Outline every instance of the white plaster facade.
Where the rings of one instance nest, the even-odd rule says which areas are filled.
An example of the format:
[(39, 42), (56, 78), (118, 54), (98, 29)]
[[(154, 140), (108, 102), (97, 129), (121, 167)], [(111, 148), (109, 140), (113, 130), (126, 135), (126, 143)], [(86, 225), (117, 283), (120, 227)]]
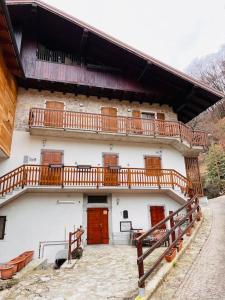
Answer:
[[(129, 243), (129, 233), (120, 233), (120, 223), (123, 219), (122, 212), (128, 210), (129, 219), (135, 228), (149, 229), (151, 225), (150, 218), (150, 205), (157, 205), (164, 206), (166, 215), (172, 210), (176, 210), (179, 206), (178, 202), (169, 197), (163, 190), (159, 193), (144, 190), (126, 191), (121, 192), (119, 188), (106, 192), (107, 198), (107, 204), (87, 204), (87, 195), (93, 194), (93, 190), (79, 191), (75, 189), (71, 191), (49, 192), (45, 191), (39, 192), (26, 192), (0, 208), (0, 215), (7, 217), (5, 233), (5, 238), (0, 241), (0, 262), (6, 261), (26, 250), (35, 250), (35, 257), (39, 256), (48, 258), (49, 262), (53, 262), (59, 250), (65, 249), (65, 243), (40, 248), (40, 242), (45, 241), (55, 242), (68, 240), (68, 232), (81, 225), (87, 230), (87, 207), (107, 207), (109, 211), (109, 243)], [(61, 93), (39, 92), (35, 90), (25, 90), (20, 87), (19, 92), (12, 146), (12, 150), (10, 159), (0, 161), (0, 176), (16, 168), (24, 163), (27, 157), (27, 164), (40, 164), (41, 150), (62, 150), (64, 154), (64, 165), (73, 166), (79, 164), (98, 166), (103, 166), (103, 153), (116, 153), (119, 157), (119, 166), (124, 167), (132, 167), (145, 168), (144, 156), (152, 155), (161, 157), (162, 169), (174, 169), (186, 177), (185, 163), (183, 154), (168, 144), (134, 143), (128, 143), (120, 141), (89, 140), (85, 139), (45, 136), (38, 136), (30, 135), (28, 125), (29, 110), (33, 107), (45, 107), (45, 100), (65, 101), (65, 109), (100, 113), (101, 105), (117, 106), (119, 115), (131, 116), (131, 109), (138, 109), (151, 112), (164, 112), (167, 120), (176, 120), (176, 114), (167, 105), (163, 106), (133, 103), (125, 101), (120, 102), (116, 100), (98, 99), (94, 97), (76, 96), (69, 94), (64, 95)], [(95, 189), (94, 193), (99, 192)]]
[[(0, 262), (5, 262), (22, 252), (28, 250), (35, 250), (35, 258), (47, 258), (50, 263), (54, 262), (57, 252), (66, 248), (66, 246), (63, 242), (68, 239), (68, 233), (81, 225), (82, 225), (86, 233), (87, 227), (87, 219), (85, 197), (83, 193), (25, 193), (25, 194), (1, 208), (1, 215), (6, 215), (7, 217), (5, 236), (4, 240), (0, 240)], [(109, 242), (119, 244), (129, 243), (129, 232), (120, 232), (120, 221), (124, 221), (123, 217), (123, 210), (128, 210), (128, 217), (125, 221), (132, 221), (133, 228), (142, 228), (145, 230), (149, 229), (151, 225), (150, 216), (150, 205), (159, 205), (165, 207), (165, 214), (168, 215), (169, 211), (177, 209), (180, 205), (164, 194), (138, 193), (115, 193), (106, 195), (108, 199), (107, 204), (102, 204), (88, 205), (88, 207), (109, 207)], [(47, 241), (51, 243), (46, 246)]]

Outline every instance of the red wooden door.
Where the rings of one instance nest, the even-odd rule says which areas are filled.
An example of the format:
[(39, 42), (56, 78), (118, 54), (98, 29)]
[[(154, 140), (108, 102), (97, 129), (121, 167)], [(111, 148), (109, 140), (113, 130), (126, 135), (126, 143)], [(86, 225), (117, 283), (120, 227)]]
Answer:
[(61, 128), (63, 127), (63, 118), (64, 104), (63, 102), (53, 101), (46, 101), (46, 109), (50, 109), (46, 111), (45, 110), (44, 119), (44, 125), (47, 126)]
[(118, 185), (118, 168), (117, 170), (118, 162), (118, 155), (116, 154), (105, 154), (103, 155), (104, 169), (104, 185), (110, 186), (114, 186)]
[(41, 167), (40, 178), (40, 184), (51, 185), (58, 185), (62, 184), (62, 168), (61, 166), (63, 162), (63, 152), (61, 151), (55, 151), (43, 150), (41, 154), (41, 163), (43, 167)]
[[(165, 218), (165, 215), (164, 206), (150, 206), (151, 225), (151, 227), (152, 227), (158, 223)], [(161, 229), (165, 229), (166, 228), (165, 224), (161, 226)]]
[(117, 132), (118, 128), (117, 119), (117, 110), (116, 108), (108, 107), (103, 107), (101, 108), (102, 120), (102, 130), (104, 131)]
[(108, 222), (108, 208), (88, 208), (87, 213), (87, 244), (107, 244), (109, 243)]

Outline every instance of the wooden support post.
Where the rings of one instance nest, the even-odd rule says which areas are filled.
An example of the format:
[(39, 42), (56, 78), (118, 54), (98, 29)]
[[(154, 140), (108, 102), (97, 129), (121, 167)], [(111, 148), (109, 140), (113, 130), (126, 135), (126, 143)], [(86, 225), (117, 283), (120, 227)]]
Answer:
[[(170, 228), (173, 228), (174, 226), (174, 216), (171, 216), (170, 219)], [(176, 238), (176, 235), (174, 230), (171, 235), (172, 238), (172, 242), (174, 242)], [(169, 215), (172, 215), (173, 213), (173, 211), (169, 211)]]
[(71, 258), (71, 246), (72, 238), (72, 234), (73, 233), (69, 232), (69, 238), (68, 253), (68, 262), (70, 262)]
[(170, 174), (171, 181), (172, 189), (174, 189), (174, 181), (173, 172), (171, 169)]
[[(138, 261), (138, 266), (139, 280), (144, 274), (144, 263), (142, 259), (139, 263)], [(137, 247), (137, 256), (138, 258), (142, 256), (143, 254), (142, 244), (142, 240), (138, 240)], [(139, 289), (143, 289), (145, 286), (145, 284), (144, 283), (140, 284), (139, 282), (138, 286), (139, 284)]]
[(127, 178), (128, 187), (131, 188), (131, 172), (129, 168), (128, 167)]

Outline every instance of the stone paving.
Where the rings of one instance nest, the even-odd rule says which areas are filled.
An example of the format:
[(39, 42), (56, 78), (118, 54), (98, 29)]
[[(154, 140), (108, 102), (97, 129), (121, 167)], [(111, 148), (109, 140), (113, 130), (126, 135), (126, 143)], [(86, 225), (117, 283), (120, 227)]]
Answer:
[[(44, 270), (34, 271), (16, 286), (12, 287), (9, 291), (0, 293), (0, 300), (21, 300), (30, 299), (35, 300), (39, 299), (64, 300), (84, 300), (107, 299), (111, 300), (126, 299), (134, 299), (137, 292), (137, 280), (138, 282), (136, 259), (136, 248), (129, 246), (118, 246), (101, 245), (97, 246), (86, 246), (83, 256), (74, 269), (68, 270), (54, 270), (50, 269)], [(147, 263), (148, 265), (160, 255), (166, 248), (158, 248)]]
[(159, 288), (151, 298), (151, 300), (190, 300), (211, 300), (216, 299), (225, 300), (225, 282), (224, 278), (225, 270), (225, 197), (223, 196), (209, 201), (209, 206), (204, 213), (205, 217), (202, 225), (196, 238), (187, 250), (185, 255), (181, 258), (176, 266), (167, 277)]

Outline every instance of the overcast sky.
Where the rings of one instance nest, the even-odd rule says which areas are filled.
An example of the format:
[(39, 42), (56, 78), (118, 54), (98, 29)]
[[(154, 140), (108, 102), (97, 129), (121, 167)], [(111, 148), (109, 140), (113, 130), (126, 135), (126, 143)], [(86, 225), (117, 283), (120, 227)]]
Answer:
[(225, 43), (225, 0), (42, 0), (72, 15), (140, 50), (168, 64), (181, 70), (185, 69), (193, 59), (217, 51), (221, 45)]

